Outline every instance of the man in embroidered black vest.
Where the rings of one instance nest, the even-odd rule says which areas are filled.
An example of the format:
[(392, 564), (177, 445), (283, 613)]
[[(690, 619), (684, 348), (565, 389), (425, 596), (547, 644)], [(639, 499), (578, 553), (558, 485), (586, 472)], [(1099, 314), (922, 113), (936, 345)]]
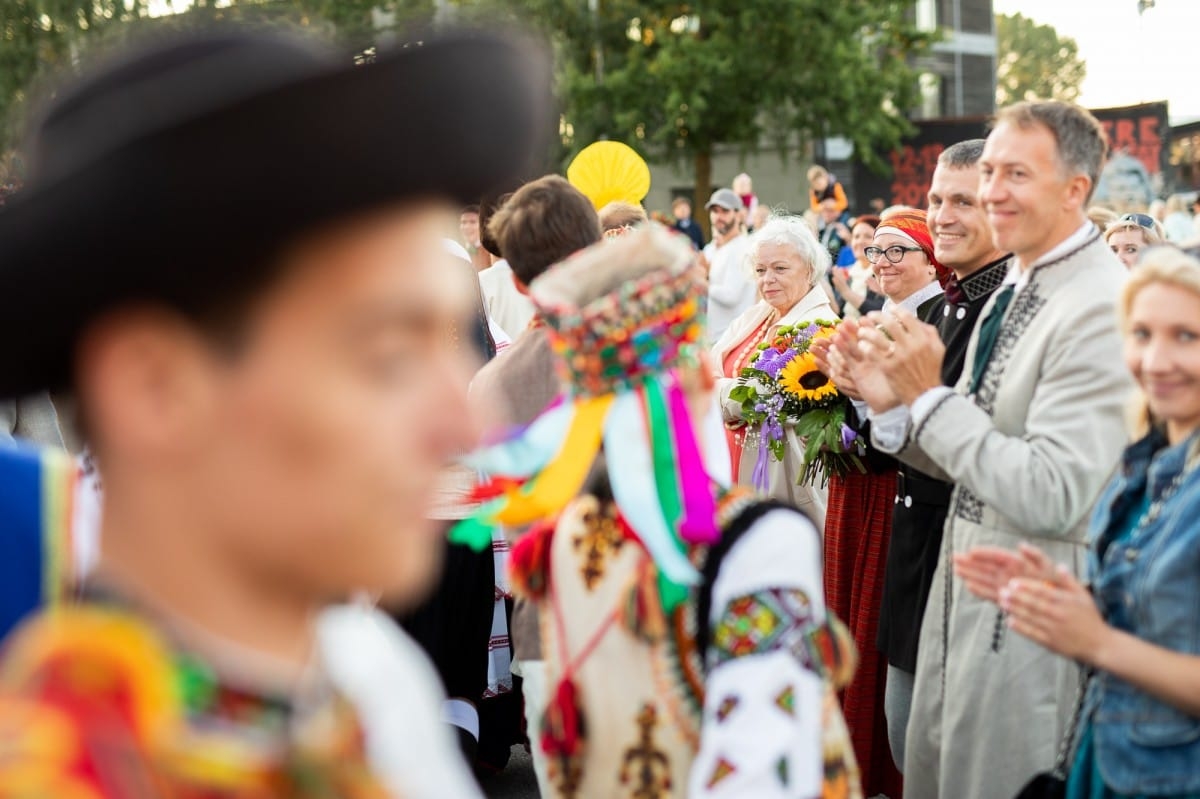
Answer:
[[(941, 546), (942, 530), (948, 515), (953, 484), (930, 476), (909, 465), (901, 463), (877, 644), (889, 660), (885, 704), (891, 750), (898, 765), (903, 769), (905, 733), (910, 711), (920, 628)], [(1009, 270), (1012, 257), (996, 247), (986, 213), (978, 201), (979, 161), (985, 145), (981, 138), (953, 144), (941, 154), (929, 188), (927, 217), (937, 259), (955, 274), (946, 287), (944, 313), (937, 326), (946, 349), (941, 375), (943, 384), (954, 387), (962, 373), (968, 343), (984, 306), (1002, 283)]]
[(988, 215), (997, 249), (1014, 252), (1013, 264), (1001, 287), (984, 308), (967, 348), (961, 377), (953, 390), (941, 384), (944, 345), (937, 330), (898, 310), (846, 328), (836, 341), (837, 353), (851, 361), (860, 389), (874, 410), (876, 443), (927, 474), (957, 483), (921, 631), (905, 757), (906, 794), (922, 798), (1010, 799), (1036, 773), (1051, 768), (1076, 695), (1078, 669), (1027, 640), (1006, 636), (1004, 619), (950, 578), (951, 555), (984, 543), (1009, 547), (1033, 538), (1056, 560), (1082, 573), (1086, 516), (1116, 461), (1123, 441), (1122, 410), (1130, 385), (1120, 366), (1115, 301), (1125, 274), (1084, 214), (1105, 156), (1106, 144), (1100, 125), (1087, 111), (1065, 102), (1024, 102), (1001, 110), (980, 159), (979, 201)]

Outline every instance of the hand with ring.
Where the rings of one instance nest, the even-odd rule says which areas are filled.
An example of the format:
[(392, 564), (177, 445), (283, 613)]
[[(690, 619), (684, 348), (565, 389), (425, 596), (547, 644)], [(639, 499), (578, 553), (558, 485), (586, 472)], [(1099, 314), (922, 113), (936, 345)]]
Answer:
[(920, 396), (928, 390), (942, 385), (941, 372), (945, 349), (937, 328), (922, 322), (905, 308), (895, 308), (885, 313), (875, 312), (869, 315), (866, 323), (860, 326), (859, 349), (864, 358), (884, 375), (892, 391), (904, 405), (910, 405)]

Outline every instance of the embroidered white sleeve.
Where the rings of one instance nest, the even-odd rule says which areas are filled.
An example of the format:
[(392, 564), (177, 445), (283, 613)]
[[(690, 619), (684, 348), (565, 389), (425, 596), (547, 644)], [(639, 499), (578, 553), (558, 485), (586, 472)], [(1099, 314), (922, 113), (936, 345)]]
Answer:
[(773, 510), (758, 520), (726, 556), (714, 585), (710, 625), (714, 630), (714, 662), (706, 682), (706, 696), (699, 753), (691, 771), (689, 796), (710, 799), (729, 797), (809, 797), (821, 794), (823, 678), (810, 669), (810, 652), (805, 645), (809, 632), (826, 619), (820, 567), (820, 538), (813, 524), (795, 511)]
[(820, 535), (811, 521), (798, 512), (779, 509), (764, 514), (742, 537), (725, 557), (714, 584), (710, 624), (715, 622), (725, 605), (734, 598), (772, 588), (795, 588), (804, 592), (812, 601), (814, 617), (818, 623), (824, 622), (825, 610), (821, 572), (822, 555)]
[(752, 797), (756, 799), (804, 799), (821, 795), (823, 767), (821, 737), (823, 682), (783, 650), (770, 653), (731, 660), (716, 668), (707, 680), (701, 746), (690, 773), (688, 796), (698, 799), (730, 799), (734, 797)]

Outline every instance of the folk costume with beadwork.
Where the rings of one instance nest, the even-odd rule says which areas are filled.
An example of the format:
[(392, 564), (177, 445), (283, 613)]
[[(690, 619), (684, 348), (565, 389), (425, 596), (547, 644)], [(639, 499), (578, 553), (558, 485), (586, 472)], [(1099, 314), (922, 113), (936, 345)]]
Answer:
[(531, 287), (568, 384), (561, 400), (514, 439), (480, 452), (472, 461), (494, 476), (493, 497), (459, 534), (480, 533), (490, 524), (535, 525), (512, 549), (512, 586), (539, 602), (549, 689), (545, 717), (529, 721), (542, 726), (541, 747), (557, 797), (860, 797), (857, 769), (833, 691), (848, 675), (852, 649), (823, 605), (819, 534), (802, 513), (741, 490), (720, 490), (705, 471), (705, 458), (726, 458), (723, 440), (698, 441), (678, 367), (696, 358), (703, 341), (703, 288), (687, 243), (654, 226), (604, 242), (553, 268)]

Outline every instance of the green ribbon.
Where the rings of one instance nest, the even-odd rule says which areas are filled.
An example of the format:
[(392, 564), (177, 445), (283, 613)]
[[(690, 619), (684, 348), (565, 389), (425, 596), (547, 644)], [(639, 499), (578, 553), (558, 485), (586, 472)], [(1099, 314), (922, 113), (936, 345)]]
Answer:
[[(682, 502), (676, 462), (676, 455), (667, 403), (663, 386), (658, 379), (650, 378), (644, 382), (643, 396), (647, 413), (648, 429), (651, 435), (652, 457), (655, 483), (662, 513), (679, 551), (686, 552), (686, 547), (679, 533), (679, 525), (682, 512)], [(658, 586), (664, 611), (669, 615), (688, 597), (688, 588), (670, 580), (659, 569)]]
[(492, 544), (494, 524), (493, 519), (495, 514), (505, 502), (502, 498), (491, 502), (478, 509), (475, 513), (459, 522), (451, 528), (448, 536), (450, 543), (464, 545), (468, 547), (475, 552), (482, 552)]

